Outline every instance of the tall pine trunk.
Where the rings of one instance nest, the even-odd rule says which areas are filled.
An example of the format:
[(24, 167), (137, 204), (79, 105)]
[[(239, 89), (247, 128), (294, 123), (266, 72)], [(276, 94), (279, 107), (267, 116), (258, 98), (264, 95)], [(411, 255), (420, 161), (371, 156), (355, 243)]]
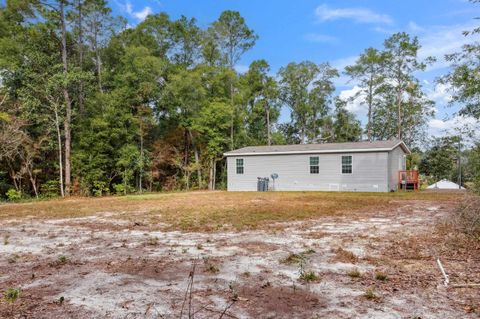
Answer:
[[(66, 111), (66, 116), (64, 121), (65, 141), (65, 196), (70, 196), (71, 190), (71, 130), (72, 108), (71, 100), (69, 94), (67, 85), (63, 87), (63, 93), (65, 101)], [(65, 1), (61, 0), (60, 3), (61, 43), (62, 48), (61, 48), (63, 68), (63, 73), (66, 78), (68, 73), (67, 53), (66, 32), (65, 9)]]
[(266, 119), (267, 129), (267, 145), (270, 146), (271, 144), (271, 134), (270, 117), (270, 111), (268, 103), (266, 103), (265, 106)]
[[(83, 47), (84, 46), (83, 39), (83, 7), (82, 0), (78, 0), (77, 4), (78, 16), (78, 22), (77, 20), (78, 28), (78, 45), (79, 61), (79, 65), (80, 71), (83, 71), (84, 56)], [(84, 84), (82, 79), (80, 79), (79, 87), (79, 91), (78, 102), (80, 112), (83, 113), (84, 111)]]
[(369, 84), (368, 103), (368, 114), (367, 133), (368, 141), (372, 141), (372, 118), (373, 98), (373, 76), (371, 76), (370, 79)]
[(230, 133), (231, 145), (230, 149), (233, 150), (234, 148), (234, 133), (235, 117), (236, 111), (235, 113), (235, 108), (233, 95), (234, 91), (233, 86), (233, 79), (231, 79), (230, 86), (230, 99), (232, 116), (231, 117), (231, 128)]
[(142, 182), (143, 184), (143, 178), (144, 166), (143, 168), (144, 162), (144, 139), (143, 124), (143, 120), (141, 114), (139, 114), (140, 120), (140, 163), (139, 182), (139, 192), (142, 193), (143, 191)]
[(208, 189), (211, 190), (215, 190), (215, 183), (216, 167), (216, 163), (215, 159), (211, 159), (210, 161), (209, 174), (209, 182)]
[(93, 28), (94, 28), (93, 33), (93, 49), (95, 53), (95, 63), (96, 67), (97, 75), (98, 86), (101, 93), (103, 93), (102, 77), (101, 72), (102, 72), (101, 63), (102, 65), (100, 53), (98, 46), (98, 31), (99, 33), (98, 26), (99, 22), (95, 20)]
[(62, 148), (62, 144), (60, 126), (58, 113), (57, 106), (55, 106), (55, 111), (54, 109), (55, 117), (55, 125), (57, 134), (58, 152), (59, 173), (60, 185), (60, 192), (62, 197), (65, 197), (64, 189), (63, 172), (63, 163)]
[(401, 110), (402, 96), (402, 92), (401, 88), (399, 88), (397, 93), (397, 97), (398, 119), (398, 129), (397, 136), (398, 140), (401, 140), (402, 138), (402, 114)]
[(202, 177), (202, 173), (201, 169), (200, 160), (199, 150), (196, 143), (195, 144), (193, 136), (192, 134), (190, 130), (188, 130), (190, 138), (194, 151), (195, 164), (197, 168), (197, 172), (198, 184), (199, 189), (201, 189), (203, 185)]

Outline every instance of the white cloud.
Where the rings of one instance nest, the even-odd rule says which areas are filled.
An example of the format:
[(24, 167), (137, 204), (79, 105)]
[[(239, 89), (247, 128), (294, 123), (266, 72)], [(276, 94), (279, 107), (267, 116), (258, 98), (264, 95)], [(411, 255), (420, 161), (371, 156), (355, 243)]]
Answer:
[(338, 39), (335, 37), (328, 35), (313, 33), (309, 33), (304, 36), (304, 39), (310, 42), (325, 43), (333, 43), (338, 42)]
[[(458, 130), (465, 131), (478, 131), (479, 125), (479, 121), (472, 117), (466, 116), (457, 115), (449, 119), (437, 119), (439, 118), (431, 119), (428, 123), (428, 131), (431, 136), (435, 136), (437, 137), (447, 135), (458, 134)], [(468, 138), (468, 136), (464, 134), (464, 138)]]
[[(340, 91), (339, 96), (342, 100), (347, 101), (346, 109), (354, 114), (361, 119), (366, 116), (368, 110), (365, 104), (361, 102), (364, 98), (364, 93), (361, 93), (361, 88), (355, 85), (353, 88)], [(356, 98), (352, 100), (355, 96)]]
[(141, 21), (145, 20), (147, 16), (153, 13), (153, 11), (150, 6), (145, 6), (142, 10), (138, 11), (133, 10), (132, 2), (128, 1), (123, 4), (119, 2), (116, 2), (119, 7), (129, 15), (134, 18), (135, 18), (140, 21)]
[(133, 15), (136, 18), (141, 21), (145, 20), (145, 18), (149, 15), (153, 13), (152, 9), (148, 6), (145, 6), (141, 11), (133, 12), (132, 16)]
[(320, 21), (331, 21), (341, 19), (351, 19), (359, 23), (384, 24), (392, 24), (393, 20), (390, 16), (383, 14), (379, 14), (372, 11), (368, 9), (362, 8), (331, 8), (325, 4), (316, 7), (315, 14)]
[(424, 28), (420, 26), (416, 23), (412, 21), (410, 21), (407, 26), (407, 27), (410, 31), (415, 33), (418, 32), (422, 32), (426, 30)]
[(450, 63), (444, 59), (445, 55), (461, 51), (463, 45), (467, 44), (479, 39), (479, 36), (470, 36), (466, 37), (461, 32), (472, 29), (476, 26), (471, 22), (465, 24), (449, 26), (431, 26), (422, 30), (424, 31), (418, 31), (419, 42), (422, 46), (418, 53), (419, 57), (423, 59), (429, 56), (437, 57), (437, 61), (427, 69), (429, 71), (436, 70), (448, 67)]
[(436, 85), (435, 85), (433, 89), (426, 89), (426, 94), (428, 99), (434, 101), (437, 106), (445, 106), (452, 101), (452, 95), (450, 89), (451, 89), (450, 85), (440, 83)]

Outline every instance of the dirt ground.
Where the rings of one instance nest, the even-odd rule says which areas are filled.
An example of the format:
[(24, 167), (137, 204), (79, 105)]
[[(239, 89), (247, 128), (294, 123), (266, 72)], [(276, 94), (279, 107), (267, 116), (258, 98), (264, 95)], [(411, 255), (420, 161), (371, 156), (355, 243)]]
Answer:
[[(480, 247), (476, 246), (458, 246), (438, 230), (437, 224), (445, 219), (463, 197), (460, 193), (441, 197), (389, 197), (378, 206), (364, 204), (328, 214), (312, 215), (312, 211), (321, 209), (321, 194), (312, 194), (312, 200), (318, 196), (318, 207), (310, 207), (308, 217), (297, 219), (263, 221), (258, 227), (209, 227), (202, 231), (188, 231), (164, 217), (153, 201), (148, 208), (116, 204), (98, 211), (91, 209), (85, 214), (66, 217), (56, 213), (36, 216), (35, 205), (0, 205), (0, 292), (10, 288), (20, 289), (20, 296), (14, 303), (0, 302), (0, 318), (420, 318), (480, 318), (480, 289), (445, 287), (435, 258), (440, 258), (450, 276), (451, 284), (480, 283)], [(255, 209), (249, 214), (262, 214), (262, 205), (271, 213), (272, 202), (291, 195), (273, 197), (252, 193), (242, 195), (242, 200), (251, 202)], [(196, 197), (213, 195), (192, 193), (175, 195), (158, 203), (175, 211), (180, 209), (174, 200), (194, 202)], [(282, 206), (294, 211), (295, 203), (290, 199)], [(10, 212), (21, 209), (26, 213), (17, 218)], [(335, 195), (338, 206), (342, 206), (342, 195)], [(42, 203), (39, 207), (58, 204), (54, 201)], [(221, 222), (225, 224), (226, 216), (220, 215)]]

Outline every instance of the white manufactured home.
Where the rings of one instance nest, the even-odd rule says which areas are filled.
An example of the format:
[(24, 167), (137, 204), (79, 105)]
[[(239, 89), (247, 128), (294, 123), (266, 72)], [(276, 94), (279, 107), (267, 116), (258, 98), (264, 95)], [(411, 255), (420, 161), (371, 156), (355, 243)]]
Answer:
[(258, 191), (258, 178), (269, 178), (268, 189), (279, 191), (348, 191), (371, 192), (386, 192), (398, 190), (399, 184), (399, 172), (406, 170), (406, 155), (410, 154), (410, 151), (403, 141), (383, 141), (340, 143), (259, 146), (247, 147), (225, 153), (227, 160), (228, 191)]

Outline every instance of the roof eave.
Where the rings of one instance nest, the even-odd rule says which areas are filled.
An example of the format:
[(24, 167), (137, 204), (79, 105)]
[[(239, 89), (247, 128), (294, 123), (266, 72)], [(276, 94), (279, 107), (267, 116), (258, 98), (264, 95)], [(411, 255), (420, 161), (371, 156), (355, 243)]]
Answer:
[(399, 143), (395, 145), (392, 149), (392, 150), (399, 146), (402, 147), (406, 154), (409, 155), (411, 154), (411, 151), (410, 150), (403, 141), (399, 141)]
[[(291, 151), (269, 152), (251, 152), (233, 153), (229, 152), (222, 154), (226, 157), (233, 156), (244, 156), (267, 155), (283, 155), (306, 154), (311, 154), (334, 153), (353, 153), (376, 152), (387, 152), (392, 150), (396, 147), (402, 143), (398, 143), (395, 147), (391, 148), (380, 148), (358, 149), (332, 150), (317, 150), (295, 151)], [(405, 150), (409, 152), (408, 148), (405, 146)]]

